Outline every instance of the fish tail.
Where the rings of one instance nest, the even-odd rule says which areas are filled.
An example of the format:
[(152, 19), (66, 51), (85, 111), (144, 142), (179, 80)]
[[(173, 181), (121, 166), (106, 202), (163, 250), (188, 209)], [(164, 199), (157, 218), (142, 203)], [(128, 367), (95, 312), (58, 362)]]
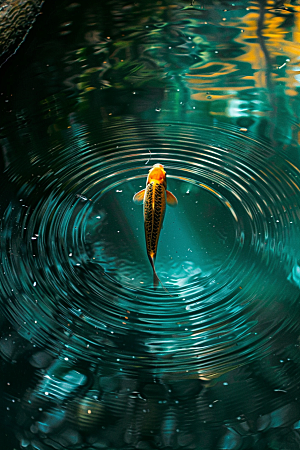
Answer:
[(161, 282), (158, 276), (154, 267), (153, 268), (153, 284), (154, 290), (156, 290), (159, 284), (160, 282), (161, 284)]
[(169, 292), (165, 286), (163, 284), (157, 274), (155, 268), (154, 262), (154, 258), (149, 255), (148, 254), (149, 258), (153, 271), (153, 286), (155, 290), (160, 283), (161, 285), (166, 292), (172, 297), (173, 297)]

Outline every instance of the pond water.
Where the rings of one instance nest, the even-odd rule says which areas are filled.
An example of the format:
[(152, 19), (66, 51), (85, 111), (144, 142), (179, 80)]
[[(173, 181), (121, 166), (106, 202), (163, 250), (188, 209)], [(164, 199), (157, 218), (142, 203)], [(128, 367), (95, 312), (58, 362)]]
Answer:
[[(300, 80), (300, 7), (297, 1), (146, 1), (140, 2), (88, 0), (84, 2), (54, 1), (45, 4), (43, 12), (22, 47), (1, 69), (0, 102), (1, 189), (0, 194), (1, 391), (0, 408), (3, 449), (159, 449), (266, 449), (291, 450), (300, 448), (299, 346), (300, 320), (300, 150), (299, 146)], [(179, 200), (176, 208), (167, 207), (155, 264), (161, 284), (154, 290), (152, 270), (146, 252), (142, 207), (133, 202), (134, 194), (145, 187), (149, 169), (158, 162), (165, 166), (168, 188)]]

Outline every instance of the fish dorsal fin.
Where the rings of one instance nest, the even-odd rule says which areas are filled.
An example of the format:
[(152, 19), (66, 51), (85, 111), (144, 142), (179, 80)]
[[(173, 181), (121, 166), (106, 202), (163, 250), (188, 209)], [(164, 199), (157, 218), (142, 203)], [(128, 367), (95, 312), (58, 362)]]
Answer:
[(140, 191), (135, 194), (133, 198), (134, 203), (139, 204), (143, 203), (145, 193), (145, 189), (144, 189)]
[(172, 207), (174, 207), (178, 205), (178, 201), (176, 197), (169, 191), (167, 189), (166, 194), (167, 204)]

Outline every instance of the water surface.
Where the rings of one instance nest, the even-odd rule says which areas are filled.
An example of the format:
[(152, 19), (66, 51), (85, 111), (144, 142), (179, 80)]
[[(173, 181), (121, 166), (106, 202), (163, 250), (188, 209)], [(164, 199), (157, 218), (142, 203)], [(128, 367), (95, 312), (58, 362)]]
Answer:
[[(3, 68), (1, 86), (1, 142), (3, 170), (1, 196), (1, 343), (3, 394), (1, 411), (8, 450), (18, 447), (31, 449), (76, 448), (293, 449), (299, 448), (299, 282), (300, 278), (299, 233), (300, 226), (298, 57), (299, 5), (267, 2), (173, 3), (168, 1), (135, 3), (117, 2), (79, 4), (66, 1), (46, 9), (18, 54)], [(145, 248), (142, 206), (133, 204), (133, 195), (145, 186), (148, 169), (158, 161), (166, 167), (168, 188), (178, 198), (178, 208), (167, 208), (155, 266), (165, 288), (153, 289), (151, 268)]]

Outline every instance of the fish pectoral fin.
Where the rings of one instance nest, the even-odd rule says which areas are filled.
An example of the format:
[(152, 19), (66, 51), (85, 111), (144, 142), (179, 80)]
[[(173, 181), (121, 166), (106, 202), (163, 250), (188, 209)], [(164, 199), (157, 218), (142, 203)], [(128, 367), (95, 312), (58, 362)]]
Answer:
[(167, 204), (172, 207), (174, 207), (178, 205), (178, 201), (176, 197), (169, 191), (167, 189), (166, 194)]
[(143, 203), (145, 193), (145, 189), (144, 189), (140, 191), (135, 194), (133, 198), (134, 203), (139, 204)]

